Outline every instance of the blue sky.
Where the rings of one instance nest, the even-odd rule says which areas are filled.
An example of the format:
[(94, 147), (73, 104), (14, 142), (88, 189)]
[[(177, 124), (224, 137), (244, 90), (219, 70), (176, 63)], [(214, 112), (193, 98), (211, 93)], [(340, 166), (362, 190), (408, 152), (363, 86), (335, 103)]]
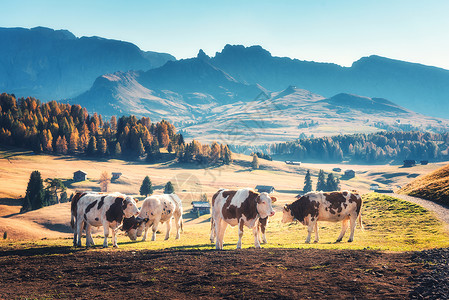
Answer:
[(190, 1), (96, 0), (82, 1), (18, 0), (0, 0), (0, 27), (27, 27), (43, 26), (58, 29), (68, 29), (77, 36), (98, 36), (132, 42), (144, 50), (167, 52), (179, 58), (195, 57), (201, 47), (208, 55), (213, 55), (227, 44), (260, 45), (276, 56), (286, 56), (303, 60), (323, 61), (348, 66), (361, 57), (373, 54), (449, 69), (449, 1), (443, 0), (412, 1), (398, 0), (351, 0), (241, 1)]

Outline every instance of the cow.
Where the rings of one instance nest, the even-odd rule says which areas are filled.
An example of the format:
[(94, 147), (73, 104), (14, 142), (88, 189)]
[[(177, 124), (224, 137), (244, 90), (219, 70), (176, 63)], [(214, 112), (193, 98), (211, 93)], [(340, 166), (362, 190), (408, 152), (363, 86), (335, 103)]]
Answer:
[(143, 202), (139, 215), (135, 218), (127, 219), (123, 229), (127, 232), (128, 237), (132, 240), (135, 240), (142, 235), (144, 230), (142, 241), (146, 241), (147, 234), (151, 225), (152, 227), (152, 241), (156, 241), (156, 233), (159, 223), (166, 223), (167, 228), (166, 233), (165, 240), (169, 239), (170, 232), (172, 224), (172, 220), (174, 217), (177, 232), (176, 235), (176, 239), (180, 239), (180, 230), (182, 230), (183, 224), (182, 216), (183, 212), (182, 204), (180, 198), (175, 194), (164, 194), (160, 195), (153, 195), (146, 198)]
[(276, 197), (271, 197), (265, 192), (259, 194), (248, 188), (236, 190), (228, 190), (222, 189), (215, 193), (212, 199), (212, 208), (211, 225), (214, 229), (211, 233), (211, 242), (215, 239), (216, 249), (219, 250), (223, 249), (224, 234), (228, 225), (234, 226), (239, 225), (239, 239), (237, 245), (237, 249), (241, 249), (241, 239), (243, 235), (243, 228), (246, 224), (247, 228), (253, 229), (253, 233), (255, 241), (255, 248), (260, 248), (259, 235), (258, 227), (256, 223), (259, 219), (274, 215), (275, 211), (273, 210), (272, 203), (276, 201)]
[(359, 193), (347, 191), (338, 191), (334, 192), (310, 192), (304, 195), (292, 203), (284, 205), (282, 221), (284, 223), (292, 222), (296, 220), (308, 227), (308, 234), (305, 243), (310, 243), (312, 230), (315, 230), (315, 244), (319, 241), (317, 221), (326, 221), (335, 222), (342, 221), (342, 230), (336, 242), (341, 242), (348, 227), (348, 221), (350, 224), (351, 232), (348, 242), (352, 242), (354, 238), (354, 234), (357, 218), (361, 228), (363, 229), (361, 215), (362, 199)]
[(91, 235), (91, 226), (98, 227), (103, 225), (104, 231), (104, 238), (103, 247), (108, 247), (109, 228), (112, 228), (112, 242), (114, 247), (117, 247), (116, 230), (120, 227), (124, 217), (129, 218), (138, 214), (139, 211), (133, 198), (119, 193), (108, 194), (94, 193), (78, 193), (72, 198), (71, 209), (71, 225), (74, 230), (74, 238), (73, 240), (74, 246), (81, 246), (81, 237), (83, 229), (86, 228), (86, 247), (94, 246), (94, 242)]

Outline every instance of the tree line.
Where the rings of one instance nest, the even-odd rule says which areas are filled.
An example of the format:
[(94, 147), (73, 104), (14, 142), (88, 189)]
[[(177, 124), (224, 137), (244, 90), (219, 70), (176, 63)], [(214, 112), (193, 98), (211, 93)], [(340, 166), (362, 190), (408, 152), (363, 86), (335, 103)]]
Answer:
[(394, 161), (398, 162), (406, 159), (440, 161), (449, 159), (448, 151), (449, 149), (449, 133), (433, 133), (413, 131), (404, 132), (400, 131), (388, 132), (387, 131), (369, 134), (360, 134), (340, 135), (329, 137), (312, 138), (297, 140), (291, 142), (277, 143), (269, 146), (269, 150), (272, 154), (285, 155), (301, 161), (308, 160), (314, 160), (328, 162), (334, 162), (349, 161), (355, 163), (386, 163)]
[(44, 104), (32, 97), (16, 99), (14, 95), (3, 93), (0, 97), (0, 143), (29, 149), (39, 153), (82, 155), (94, 157), (118, 157), (131, 160), (144, 159), (151, 163), (161, 158), (161, 149), (166, 149), (169, 154), (173, 153), (182, 162), (195, 162), (207, 165), (219, 163), (229, 164), (232, 160), (232, 154), (227, 145), (215, 143), (204, 145), (196, 141), (185, 143), (182, 134), (178, 134), (174, 125), (164, 120), (154, 123), (147, 117), (123, 116), (118, 119), (113, 115), (107, 122), (98, 114), (89, 115), (86, 109), (78, 105), (73, 105), (51, 101)]

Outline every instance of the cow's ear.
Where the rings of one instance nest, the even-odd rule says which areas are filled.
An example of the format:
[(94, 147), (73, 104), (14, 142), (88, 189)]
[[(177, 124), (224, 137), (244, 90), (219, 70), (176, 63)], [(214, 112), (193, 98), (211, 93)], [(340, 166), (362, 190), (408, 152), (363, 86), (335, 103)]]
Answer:
[(259, 195), (257, 195), (256, 199), (256, 203), (260, 204), (262, 201), (260, 197), (260, 193)]
[(276, 202), (277, 200), (277, 198), (273, 196), (270, 196), (272, 203)]

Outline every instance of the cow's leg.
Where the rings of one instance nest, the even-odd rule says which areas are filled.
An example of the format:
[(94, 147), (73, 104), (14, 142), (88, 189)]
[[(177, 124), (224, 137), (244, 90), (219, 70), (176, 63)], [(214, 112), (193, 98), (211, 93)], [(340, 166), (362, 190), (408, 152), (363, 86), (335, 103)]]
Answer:
[(348, 221), (349, 221), (348, 219), (344, 219), (342, 222), (342, 229), (340, 234), (336, 242), (341, 242), (341, 241), (343, 238), (348, 227)]
[(314, 221), (309, 221), (308, 228), (308, 233), (305, 243), (310, 243), (311, 237), (311, 235), (315, 226), (316, 221), (312, 222)]
[(81, 238), (84, 225), (84, 220), (77, 219), (80, 220), (76, 222), (77, 240), (76, 246), (81, 247)]
[(352, 242), (354, 238), (354, 233), (356, 225), (357, 215), (355, 213), (350, 216), (350, 236), (348, 240), (348, 242)]
[(152, 233), (152, 239), (150, 240), (155, 241), (156, 239), (156, 233), (160, 220), (160, 218), (156, 219), (155, 218), (152, 228), (153, 235)]
[(104, 237), (103, 248), (107, 248), (108, 246), (108, 241), (109, 231), (109, 227), (108, 225), (110, 224), (103, 224), (104, 232)]
[(318, 228), (318, 224), (316, 220), (314, 228), (315, 234), (315, 238), (314, 243), (318, 243), (319, 241)]
[(166, 223), (166, 228), (167, 226), (165, 240), (168, 240), (169, 238), (171, 228), (172, 224), (172, 218), (170, 218)]
[(75, 248), (77, 245), (78, 230), (77, 226), (78, 220), (75, 220), (75, 223), (73, 229), (74, 230), (73, 245)]
[(91, 232), (92, 228), (93, 227), (89, 224), (86, 224), (86, 247), (94, 246), (94, 243)]
[(211, 216), (211, 222), (210, 235), (210, 239), (211, 243), (214, 243), (215, 241), (215, 228), (213, 216)]
[(267, 243), (266, 234), (266, 228), (268, 224), (268, 217), (263, 221), (261, 223), (259, 218), (260, 226), (260, 232), (262, 239), (261, 237), (261, 241), (265, 244)]
[(143, 236), (142, 241), (146, 241), (147, 235), (149, 228), (149, 227), (153, 224), (148, 221), (145, 225), (144, 233)]
[(216, 248), (217, 250), (221, 250), (223, 249), (224, 239), (224, 234), (228, 224), (223, 220), (214, 220), (216, 228)]
[(113, 230), (111, 230), (112, 234), (112, 243), (114, 248), (118, 248), (117, 241), (117, 237), (116, 232), (114, 228), (110, 228)]
[(261, 248), (259, 240), (259, 229), (257, 225), (257, 223), (253, 228), (253, 232), (255, 243), (255, 247), (256, 249)]
[(179, 239), (180, 237), (181, 224), (182, 220), (182, 215), (178, 214), (176, 214), (175, 217), (175, 221), (176, 231), (177, 229), (176, 238), (174, 239)]
[(240, 249), (241, 249), (241, 240), (243, 235), (243, 231), (244, 223), (243, 219), (240, 219), (239, 223), (238, 234), (239, 239), (238, 240), (237, 247), (235, 248)]

